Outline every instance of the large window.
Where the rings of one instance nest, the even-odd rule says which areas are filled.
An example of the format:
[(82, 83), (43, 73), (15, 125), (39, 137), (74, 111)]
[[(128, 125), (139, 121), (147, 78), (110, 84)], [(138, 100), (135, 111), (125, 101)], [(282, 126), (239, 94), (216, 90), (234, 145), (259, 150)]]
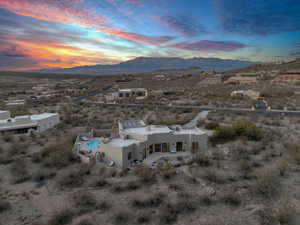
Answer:
[(155, 152), (161, 152), (161, 144), (155, 144)]
[(183, 142), (177, 142), (176, 145), (176, 150), (179, 151), (183, 151)]
[(168, 144), (167, 143), (163, 143), (162, 146), (162, 152), (168, 152), (169, 148), (168, 150)]

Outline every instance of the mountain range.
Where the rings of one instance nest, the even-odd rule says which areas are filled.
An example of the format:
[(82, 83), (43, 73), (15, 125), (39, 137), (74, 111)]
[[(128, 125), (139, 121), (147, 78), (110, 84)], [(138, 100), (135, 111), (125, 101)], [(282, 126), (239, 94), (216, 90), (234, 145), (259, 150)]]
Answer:
[(236, 60), (231, 60), (215, 58), (190, 58), (188, 59), (176, 57), (140, 57), (113, 65), (102, 65), (84, 66), (69, 68), (65, 68), (45, 69), (33, 71), (36, 72), (57, 73), (72, 74), (104, 75), (129, 74), (150, 72), (156, 70), (181, 69), (193, 68), (194, 67), (200, 68), (203, 70), (213, 70), (221, 72), (231, 70), (237, 69), (249, 66), (256, 64), (261, 64), (261, 62), (256, 62)]

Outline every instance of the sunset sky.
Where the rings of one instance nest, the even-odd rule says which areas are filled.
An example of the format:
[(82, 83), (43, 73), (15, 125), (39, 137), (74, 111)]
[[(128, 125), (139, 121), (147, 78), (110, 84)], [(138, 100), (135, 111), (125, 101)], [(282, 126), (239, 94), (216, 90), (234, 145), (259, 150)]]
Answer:
[(107, 64), (113, 64), (140, 56), (163, 57), (213, 57), (267, 62), (277, 60), (285, 60), (300, 57), (300, 0), (295, 0), (0, 0), (0, 70), (26, 70), (55, 67), (71, 67), (84, 65)]

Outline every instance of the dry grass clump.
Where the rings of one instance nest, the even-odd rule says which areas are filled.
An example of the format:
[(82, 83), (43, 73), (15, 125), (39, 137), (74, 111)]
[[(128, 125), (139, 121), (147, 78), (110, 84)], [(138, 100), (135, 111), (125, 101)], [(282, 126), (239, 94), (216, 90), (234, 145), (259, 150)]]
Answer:
[(165, 162), (167, 163), (160, 163), (157, 168), (161, 176), (165, 179), (169, 179), (175, 176), (176, 174), (176, 170), (173, 165), (169, 162)]
[(203, 167), (207, 167), (211, 165), (211, 163), (210, 159), (208, 155), (204, 153), (196, 153), (198, 154), (193, 155), (193, 157), (192, 161), (198, 165), (198, 166)]
[(210, 168), (205, 170), (202, 176), (202, 178), (206, 180), (214, 183), (221, 184), (225, 182), (225, 180), (222, 174), (217, 170), (213, 168)]
[(31, 179), (31, 175), (30, 175), (28, 170), (27, 165), (24, 159), (18, 158), (20, 159), (16, 159), (11, 166), (11, 172), (14, 178), (13, 179), (13, 183), (22, 183), (30, 179)]
[(144, 165), (141, 165), (137, 167), (136, 166), (135, 173), (139, 178), (142, 182), (147, 183), (154, 181), (155, 177), (155, 173), (154, 170)]
[(256, 183), (254, 187), (256, 191), (262, 194), (264, 195), (262, 196), (269, 197), (267, 198), (274, 197), (277, 193), (278, 195), (279, 189), (280, 181), (279, 181), (277, 172), (275, 169), (271, 168), (265, 168), (258, 170), (256, 173)]
[(293, 161), (299, 165), (300, 165), (300, 144), (296, 143), (298, 144), (292, 144), (288, 145), (287, 149), (289, 153), (289, 154), (293, 160)]
[(65, 187), (70, 188), (77, 187), (81, 186), (84, 182), (84, 177), (81, 171), (75, 170), (71, 170), (66, 174), (62, 176), (58, 182), (58, 185), (61, 187)]
[(96, 210), (98, 206), (98, 203), (95, 196), (92, 193), (88, 192), (79, 193), (81, 192), (77, 193), (76, 193), (73, 195), (73, 199), (74, 205), (78, 211), (79, 214), (83, 214)]
[(288, 161), (286, 160), (288, 159), (282, 158), (276, 162), (276, 165), (279, 172), (280, 176), (285, 176), (287, 172), (289, 165)]

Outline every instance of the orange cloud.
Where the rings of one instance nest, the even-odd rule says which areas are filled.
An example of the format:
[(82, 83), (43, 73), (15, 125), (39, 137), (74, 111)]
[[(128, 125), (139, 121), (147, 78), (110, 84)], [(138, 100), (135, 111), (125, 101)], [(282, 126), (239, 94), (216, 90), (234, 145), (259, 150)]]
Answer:
[[(101, 15), (98, 15), (93, 9), (85, 7), (83, 4), (83, 0), (63, 0), (65, 1), (57, 0), (48, 1), (46, 0), (0, 0), (0, 7), (7, 9), (15, 13), (23, 16), (27, 16), (35, 18), (42, 20), (60, 23), (68, 25), (79, 25), (87, 27), (93, 27), (104, 33), (122, 38), (136, 42), (145, 43), (152, 45), (158, 45), (162, 43), (166, 43), (174, 38), (167, 36), (153, 36), (143, 35), (127, 31), (128, 30), (119, 29), (111, 27), (107, 18)], [(134, 0), (130, 0), (133, 2), (139, 2)]]

